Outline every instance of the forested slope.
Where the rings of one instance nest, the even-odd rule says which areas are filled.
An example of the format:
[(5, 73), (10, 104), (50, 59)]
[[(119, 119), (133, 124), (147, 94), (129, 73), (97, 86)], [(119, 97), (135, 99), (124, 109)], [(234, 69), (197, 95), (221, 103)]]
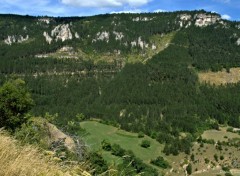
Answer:
[[(11, 15), (0, 15), (0, 78), (1, 83), (12, 77), (20, 77), (25, 80), (32, 94), (36, 104), (32, 112), (36, 115), (42, 115), (46, 112), (59, 114), (58, 124), (63, 124), (71, 119), (75, 118), (77, 114), (82, 113), (87, 117), (100, 118), (112, 124), (120, 124), (122, 128), (132, 131), (142, 131), (163, 143), (167, 143), (164, 149), (165, 153), (177, 153), (181, 151), (189, 152), (191, 143), (199, 133), (206, 129), (213, 128), (217, 125), (226, 123), (235, 127), (240, 127), (240, 83), (218, 86), (202, 84), (198, 81), (198, 72), (207, 70), (218, 71), (224, 68), (238, 67), (240, 63), (240, 23), (222, 20), (218, 14), (202, 11), (140, 14), (120, 14), (104, 15), (82, 18), (75, 17), (67, 18), (35, 17)], [(181, 132), (186, 132), (186, 137), (181, 137)]]

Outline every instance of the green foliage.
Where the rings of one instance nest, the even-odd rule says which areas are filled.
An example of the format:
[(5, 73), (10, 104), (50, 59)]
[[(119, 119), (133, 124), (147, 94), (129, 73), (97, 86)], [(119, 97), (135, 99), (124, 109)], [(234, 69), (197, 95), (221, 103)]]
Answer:
[(125, 150), (120, 147), (121, 146), (117, 144), (113, 144), (111, 147), (111, 153), (116, 156), (120, 156), (120, 157), (124, 156)]
[(193, 154), (191, 154), (190, 159), (191, 157), (191, 161), (195, 161), (195, 155)]
[(211, 161), (207, 158), (204, 159), (205, 163), (206, 164), (207, 164)]
[(154, 160), (152, 160), (149, 162), (155, 165), (164, 169), (166, 169), (170, 167), (169, 163), (165, 160), (164, 159), (164, 158), (160, 156), (158, 157)]
[(39, 146), (44, 149), (48, 149), (49, 148), (48, 133), (48, 129), (47, 129), (45, 124), (46, 122), (44, 119), (31, 117), (27, 122), (21, 125), (21, 127), (17, 128), (15, 131), (14, 135), (16, 138), (24, 143), (33, 144)]
[(145, 148), (149, 148), (151, 144), (150, 141), (146, 140), (143, 140), (141, 144), (141, 147)]
[(138, 138), (143, 138), (144, 137), (144, 133), (143, 132), (139, 132), (138, 134)]
[(215, 161), (219, 162), (218, 161), (218, 155), (216, 154), (214, 154), (214, 157)]
[(108, 167), (106, 162), (104, 160), (100, 154), (93, 152), (95, 153), (89, 153), (88, 157), (87, 159), (89, 160), (91, 167), (93, 170), (93, 175), (97, 175), (101, 174), (106, 171), (107, 171)]
[(192, 165), (193, 164), (189, 163), (186, 168), (187, 173), (190, 175), (192, 174)]
[[(90, 117), (97, 118), (112, 124), (116, 124), (126, 130), (137, 132), (141, 131), (145, 134), (155, 138), (161, 143), (166, 144), (164, 150), (166, 154), (177, 154), (181, 152), (190, 153), (191, 143), (196, 135), (209, 128), (218, 129), (218, 124), (228, 124), (235, 127), (240, 127), (240, 83), (221, 86), (212, 86), (205, 84), (199, 84), (197, 74), (198, 70), (211, 70), (216, 71), (226, 68), (229, 72), (229, 68), (239, 66), (239, 48), (236, 44), (237, 39), (233, 34), (240, 35), (235, 22), (226, 21), (228, 28), (224, 28), (220, 23), (201, 28), (193, 25), (188, 28), (181, 28), (178, 22), (180, 14), (188, 14), (193, 17), (196, 13), (209, 13), (204, 11), (184, 11), (171, 13), (123, 14), (102, 15), (84, 18), (53, 18), (50, 24), (39, 22), (37, 17), (29, 17), (13, 15), (0, 15), (0, 37), (3, 41), (8, 35), (30, 35), (30, 40), (21, 44), (15, 43), (10, 46), (0, 42), (0, 84), (12, 74), (23, 78), (30, 89), (36, 105), (31, 111), (37, 116), (44, 116), (45, 112), (52, 114), (58, 113), (59, 115), (54, 121), (63, 126), (69, 122), (68, 128), (74, 130), (78, 122)], [(147, 48), (141, 49), (139, 45), (132, 47), (131, 42), (136, 41), (141, 37), (150, 46), (159, 40), (164, 39), (160, 36), (168, 35), (174, 33), (172, 41), (167, 48), (152, 58), (146, 58), (144, 64), (139, 63), (129, 64), (127, 60), (132, 57), (136, 60), (137, 55), (146, 56)], [(56, 25), (72, 23), (71, 28), (72, 33), (78, 32), (80, 39), (54, 42), (50, 46), (42, 35), (44, 31), (50, 33)], [(33, 57), (38, 54), (53, 53), (64, 46), (71, 46), (79, 59), (66, 59), (52, 55), (44, 59)], [(99, 40), (93, 42), (98, 32), (108, 31), (110, 35), (108, 42)], [(116, 41), (113, 31), (122, 32), (124, 36), (121, 41)], [(182, 139), (181, 132), (195, 134), (190, 138)], [(138, 17), (142, 19), (148, 17), (150, 21), (133, 21)], [(102, 56), (109, 58), (114, 58), (112, 62), (105, 58), (101, 60)], [(120, 55), (116, 56), (117, 50), (121, 51)], [(125, 110), (120, 119), (119, 114)], [(23, 30), (26, 25), (27, 31)]]
[(25, 87), (25, 83), (23, 80), (17, 79), (15, 80), (11, 80), (5, 83), (0, 89), (0, 127), (5, 127), (8, 129), (14, 130), (19, 127), (28, 120), (27, 119), (26, 113), (31, 109), (33, 105), (33, 101), (30, 94)]
[(104, 140), (101, 142), (102, 149), (104, 149), (106, 151), (111, 151), (112, 149), (111, 145), (108, 141)]

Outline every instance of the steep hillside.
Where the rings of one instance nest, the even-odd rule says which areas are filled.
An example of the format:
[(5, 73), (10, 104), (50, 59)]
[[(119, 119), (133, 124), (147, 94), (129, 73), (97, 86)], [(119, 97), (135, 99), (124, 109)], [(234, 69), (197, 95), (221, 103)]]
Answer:
[(46, 111), (52, 114), (59, 113), (57, 124), (64, 125), (68, 120), (77, 119), (78, 114), (82, 113), (88, 118), (92, 117), (100, 118), (107, 123), (117, 125), (127, 130), (137, 132), (141, 131), (165, 144), (164, 153), (177, 155), (180, 152), (190, 153), (191, 144), (206, 129), (214, 128), (220, 124), (226, 124), (236, 127), (240, 127), (240, 96), (239, 92), (240, 84), (237, 80), (231, 84), (214, 86), (204, 83), (201, 78), (202, 71), (206, 73), (220, 71), (224, 69), (231, 70), (240, 65), (240, 23), (221, 19), (219, 14), (202, 11), (182, 11), (177, 12), (134, 14), (109, 14), (83, 18), (73, 17), (65, 18), (37, 17), (10, 15), (0, 15), (0, 83), (12, 77), (20, 77), (25, 80), (34, 98), (36, 105), (32, 111), (36, 115), (43, 115)]
[(37, 148), (29, 145), (22, 146), (15, 140), (4, 132), (0, 130), (0, 162), (1, 166), (0, 175), (3, 176), (12, 176), (17, 175), (22, 176), (26, 175), (31, 176), (39, 175), (54, 176), (59, 175), (59, 176), (68, 175), (72, 175), (91, 176), (79, 166), (80, 167), (74, 169), (73, 167), (65, 168), (60, 166), (54, 159), (49, 156), (42, 154), (44, 153)]

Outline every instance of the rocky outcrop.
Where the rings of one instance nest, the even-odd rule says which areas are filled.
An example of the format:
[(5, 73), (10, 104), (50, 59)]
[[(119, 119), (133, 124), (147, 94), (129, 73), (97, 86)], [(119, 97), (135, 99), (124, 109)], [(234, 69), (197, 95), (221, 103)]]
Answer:
[(78, 33), (76, 31), (75, 33), (75, 38), (79, 39), (80, 37)]
[(54, 40), (56, 41), (61, 40), (63, 42), (67, 40), (71, 40), (73, 37), (71, 31), (69, 27), (69, 24), (62, 24), (64, 25), (59, 25), (54, 28), (51, 32), (51, 36), (56, 39)]
[(40, 22), (44, 22), (42, 23), (50, 24), (51, 19), (49, 18), (41, 18), (37, 20)]
[(51, 43), (53, 39), (49, 36), (47, 32), (44, 32), (43, 35), (45, 38), (47, 43), (51, 44)]
[(122, 39), (124, 36), (122, 32), (119, 32), (113, 31), (113, 33), (115, 36), (115, 40), (122, 40)]
[(27, 34), (26, 37), (23, 37), (21, 34), (20, 36), (12, 35), (13, 36), (8, 36), (4, 41), (4, 43), (8, 45), (12, 45), (14, 43), (21, 43), (28, 40), (29, 38), (29, 37)]
[[(141, 37), (138, 37), (138, 39), (134, 41), (131, 42), (131, 46), (134, 47), (138, 46), (142, 49), (150, 47), (149, 46), (149, 44), (144, 41), (143, 41)], [(154, 48), (153, 46), (152, 48)]]
[(150, 21), (154, 19), (155, 18), (143, 17), (135, 17), (137, 18), (133, 18), (132, 21), (136, 22), (141, 21)]
[(197, 14), (194, 16), (195, 22), (195, 26), (202, 27), (208, 26), (214, 24), (219, 21), (221, 20), (220, 16), (213, 14), (208, 14), (200, 13), (202, 14)]
[(237, 45), (240, 46), (240, 37), (236, 42)]
[(193, 24), (198, 27), (205, 27), (214, 24), (218, 22), (222, 24), (221, 21), (222, 23), (220, 16), (215, 14), (198, 13), (193, 16), (192, 16), (189, 14), (181, 14), (178, 16), (180, 27), (184, 27), (187, 28)]
[(188, 14), (182, 14), (180, 15), (179, 16), (180, 20), (185, 21), (191, 20), (192, 16)]
[[(51, 44), (53, 40), (57, 41), (61, 40), (63, 42), (67, 40), (69, 40), (73, 39), (73, 36), (69, 27), (69, 24), (62, 24), (64, 25), (59, 25), (54, 28), (51, 32), (51, 36), (46, 32), (43, 33), (43, 35), (45, 38), (47, 43)], [(76, 32), (74, 37), (79, 38), (79, 36)]]
[(105, 31), (103, 32), (98, 32), (96, 35), (96, 39), (92, 39), (94, 40), (91, 42), (96, 42), (100, 40), (101, 41), (106, 41), (108, 43), (109, 42), (110, 34), (109, 32)]

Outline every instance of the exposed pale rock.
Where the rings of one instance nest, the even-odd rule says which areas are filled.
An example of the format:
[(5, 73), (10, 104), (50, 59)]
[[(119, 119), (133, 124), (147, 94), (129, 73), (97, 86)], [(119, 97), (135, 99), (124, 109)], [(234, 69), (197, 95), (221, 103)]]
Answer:
[(122, 39), (124, 36), (122, 32), (119, 32), (113, 31), (113, 33), (116, 37), (115, 36), (115, 40), (122, 40)]
[(47, 24), (49, 24), (51, 19), (49, 18), (42, 18), (38, 19), (38, 21), (43, 22)]
[(136, 41), (132, 41), (131, 44), (132, 47), (137, 46), (137, 42)]
[(143, 17), (135, 17), (137, 18), (133, 18), (132, 21), (136, 22), (141, 21), (150, 21), (154, 19), (155, 18)]
[(199, 27), (203, 27), (208, 26), (214, 24), (222, 19), (219, 16), (210, 14), (206, 14), (202, 13), (203, 14), (196, 14), (194, 17), (194, 18), (196, 21), (195, 20), (195, 25)]
[(238, 47), (240, 44), (240, 38), (239, 38), (236, 43), (237, 43)]
[(44, 31), (43, 35), (45, 38), (47, 43), (51, 44), (52, 40), (53, 40), (46, 31), (45, 33)]
[(144, 41), (141, 40), (141, 37), (139, 37), (138, 40), (138, 44), (143, 50), (144, 46)]
[(61, 52), (72, 52), (74, 50), (73, 47), (65, 46), (60, 49), (58, 50)]
[(76, 31), (75, 33), (75, 38), (79, 39), (80, 37), (78, 33)]
[(96, 39), (92, 39), (94, 40), (91, 42), (95, 42), (99, 40), (104, 41), (104, 40), (108, 42), (109, 42), (109, 38), (110, 36), (109, 32), (105, 31), (103, 32), (98, 32), (96, 35)]
[(21, 43), (28, 40), (29, 38), (28, 34), (26, 37), (21, 36), (23, 35), (18, 36), (12, 35), (14, 36), (9, 36), (4, 40), (5, 44), (10, 45), (13, 43)]
[(152, 50), (156, 50), (157, 48), (157, 46), (153, 44), (152, 46)]
[(191, 20), (192, 16), (188, 14), (182, 14), (180, 15), (179, 16), (180, 20), (186, 21)]
[(118, 56), (119, 55), (121, 54), (121, 50), (114, 50), (114, 54), (115, 52)]
[(67, 40), (71, 40), (73, 37), (71, 31), (69, 27), (69, 24), (62, 24), (64, 25), (59, 25), (54, 28), (51, 32), (51, 35), (53, 38), (54, 36), (56, 41), (61, 40), (63, 42)]

